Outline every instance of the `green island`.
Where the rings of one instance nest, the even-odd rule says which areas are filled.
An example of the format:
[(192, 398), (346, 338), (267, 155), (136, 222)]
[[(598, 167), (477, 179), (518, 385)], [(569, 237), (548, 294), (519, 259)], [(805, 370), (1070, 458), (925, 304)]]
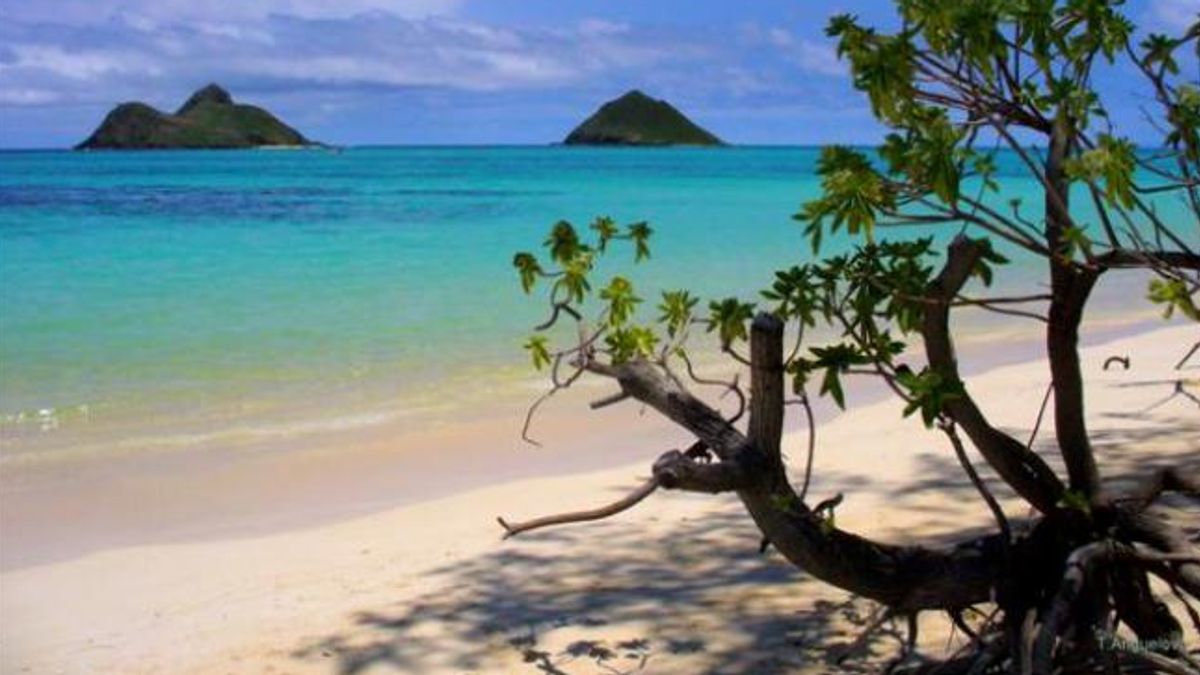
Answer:
[(174, 114), (165, 113), (141, 102), (123, 103), (114, 108), (88, 138), (75, 147), (79, 150), (106, 149), (230, 149), (272, 146), (290, 147), (314, 145), (314, 143), (267, 111), (257, 106), (235, 103), (228, 92), (216, 84), (210, 84), (194, 92)]
[(620, 97), (604, 104), (594, 113), (567, 135), (563, 142), (567, 145), (640, 145), (661, 146), (676, 145), (719, 146), (725, 143), (712, 133), (697, 125), (666, 101), (655, 99), (638, 90), (631, 90)]

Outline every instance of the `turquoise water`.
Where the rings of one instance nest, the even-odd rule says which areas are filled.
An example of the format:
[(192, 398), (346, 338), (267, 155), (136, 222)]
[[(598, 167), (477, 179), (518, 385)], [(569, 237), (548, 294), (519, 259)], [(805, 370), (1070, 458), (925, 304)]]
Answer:
[[(809, 257), (808, 247), (790, 216), (818, 187), (813, 171), (817, 150), (809, 148), (610, 149), (505, 147), (497, 148), (392, 148), (281, 152), (0, 153), (0, 454), (7, 456), (54, 451), (101, 437), (115, 446), (200, 444), (218, 430), (237, 429), (249, 436), (283, 428), (304, 431), (370, 424), (404, 414), (468, 407), (525, 376), (520, 344), (541, 309), (521, 294), (509, 261), (514, 250), (535, 248), (553, 222), (563, 217), (583, 225), (602, 213), (622, 221), (649, 220), (656, 231), (652, 264), (639, 267), (638, 277), (652, 286), (689, 286), (706, 295), (748, 294), (770, 282), (769, 270)], [(1007, 196), (1029, 193), (1033, 186), (1015, 173), (1005, 181)]]

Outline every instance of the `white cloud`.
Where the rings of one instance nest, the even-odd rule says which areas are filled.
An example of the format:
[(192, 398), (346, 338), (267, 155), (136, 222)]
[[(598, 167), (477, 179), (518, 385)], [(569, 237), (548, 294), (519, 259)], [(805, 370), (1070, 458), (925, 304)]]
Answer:
[(53, 103), (59, 100), (59, 96), (55, 92), (36, 89), (0, 89), (0, 105), (17, 106), (32, 106)]
[(790, 47), (795, 44), (795, 39), (791, 33), (781, 28), (773, 28), (767, 31), (767, 37), (772, 43), (779, 47)]
[(741, 30), (741, 36), (752, 45), (774, 51), (783, 59), (799, 67), (805, 72), (813, 74), (837, 77), (844, 77), (847, 72), (846, 64), (841, 63), (832, 44), (797, 35), (782, 27), (763, 28), (755, 24), (745, 24)]
[(90, 80), (106, 75), (135, 73), (153, 75), (159, 74), (162, 69), (142, 59), (139, 54), (99, 50), (68, 50), (57, 45), (23, 44), (11, 46), (12, 60), (8, 63), (0, 63), (0, 77), (7, 71), (34, 70), (45, 74), (77, 80)]
[(800, 65), (808, 72), (837, 77), (845, 76), (847, 72), (847, 66), (838, 59), (835, 48), (830, 45), (810, 40), (803, 40), (798, 43), (797, 55)]
[(1186, 30), (1194, 23), (1200, 20), (1200, 0), (1152, 0), (1148, 13), (1154, 28), (1167, 30), (1177, 33), (1181, 33)]
[(6, 20), (49, 21), (80, 25), (123, 18), (149, 25), (160, 23), (199, 20), (221, 22), (267, 18), (271, 16), (290, 16), (313, 19), (345, 18), (376, 11), (407, 18), (454, 15), (462, 4), (462, 0), (179, 0), (58, 0), (51, 2), (36, 0), (3, 0), (0, 12)]
[[(3, 105), (87, 104), (108, 105), (132, 98), (170, 107), (193, 88), (215, 80), (250, 101), (280, 94), (340, 91), (364, 94), (411, 89), (475, 92), (582, 91), (610, 93), (635, 87), (683, 101), (728, 96), (777, 96), (797, 84), (796, 72), (838, 75), (845, 73), (828, 47), (782, 30), (757, 30), (750, 50), (746, 38), (719, 28), (629, 24), (591, 17), (553, 27), (499, 25), (453, 16), (405, 17), (390, 10), (453, 9), (455, 1), (347, 0), (338, 11), (371, 10), (338, 18), (313, 18), (295, 14), (269, 14), (246, 20), (223, 19), (225, 5), (209, 10), (200, 2), (187, 0), (188, 5), (209, 18), (185, 21), (165, 8), (180, 6), (183, 0), (163, 0), (153, 14), (134, 14), (150, 5), (97, 0), (86, 17), (64, 10), (61, 22), (0, 21), (0, 89)], [(251, 11), (315, 11), (316, 0), (274, 0), (254, 4)]]
[(628, 33), (632, 28), (626, 23), (615, 22), (596, 18), (588, 18), (579, 22), (578, 29), (580, 34), (591, 37), (617, 35)]

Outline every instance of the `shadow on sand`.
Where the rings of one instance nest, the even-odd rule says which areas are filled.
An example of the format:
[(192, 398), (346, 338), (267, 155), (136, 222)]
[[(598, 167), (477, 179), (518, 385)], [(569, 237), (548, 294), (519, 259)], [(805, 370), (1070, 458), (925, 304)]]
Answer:
[[(347, 675), (370, 671), (419, 673), (435, 668), (455, 672), (629, 673), (646, 672), (787, 673), (806, 663), (821, 666), (837, 658), (868, 620), (874, 604), (852, 598), (798, 572), (772, 552), (758, 554), (759, 534), (734, 499), (714, 515), (667, 524), (655, 536), (612, 522), (526, 535), (493, 553), (436, 569), (424, 578), (432, 588), (444, 589), (395, 606), (366, 609), (353, 617), (353, 626), (341, 633), (317, 638), (295, 651), (292, 657), (308, 662), (330, 660), (333, 671)], [(871, 647), (890, 656), (898, 635), (882, 630)]]
[[(363, 609), (341, 633), (313, 638), (291, 654), (306, 664), (327, 662), (331, 670), (346, 675), (365, 672), (540, 672), (549, 674), (667, 672), (751, 673), (876, 671), (881, 660), (893, 656), (899, 635), (896, 630), (880, 632), (871, 645), (875, 658), (833, 666), (876, 608), (798, 572), (773, 552), (758, 554), (759, 534), (734, 498), (726, 500), (714, 514), (671, 522), (651, 517), (650, 533), (615, 520), (526, 535), (488, 554), (438, 568), (417, 581), (435, 589), (400, 604)], [(1095, 433), (1094, 444), (1106, 475), (1122, 481), (1146, 475), (1156, 465), (1170, 463), (1200, 474), (1200, 453), (1161, 455), (1137, 449), (1148, 440), (1200, 438), (1200, 417), (1177, 409), (1157, 411), (1153, 429), (1133, 412), (1125, 425), (1120, 415), (1108, 417), (1109, 430)], [(892, 491), (887, 502), (899, 508), (923, 491), (940, 491), (948, 504), (978, 499), (951, 452), (921, 456), (921, 480)], [(977, 534), (984, 528), (952, 528), (962, 511), (922, 509), (913, 526), (943, 532), (934, 543), (950, 543)], [(1057, 455), (1044, 432), (1037, 449), (1053, 464)], [(1005, 491), (993, 475), (988, 481), (999, 493)], [(844, 476), (852, 487), (861, 477)], [(1192, 520), (1193, 537), (1200, 525)]]

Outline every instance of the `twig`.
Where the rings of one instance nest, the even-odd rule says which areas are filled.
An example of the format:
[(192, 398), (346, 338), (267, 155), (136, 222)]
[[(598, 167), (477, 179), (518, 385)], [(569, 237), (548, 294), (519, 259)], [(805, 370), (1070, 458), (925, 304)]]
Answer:
[(557, 321), (561, 312), (565, 312), (572, 316), (576, 321), (582, 321), (582, 316), (567, 302), (558, 302), (553, 305), (552, 313), (548, 319), (534, 328), (535, 331), (543, 331), (547, 330), (554, 325)]
[(1175, 370), (1181, 370), (1186, 363), (1200, 350), (1200, 342), (1196, 342), (1187, 353), (1174, 367)]
[(556, 525), (599, 520), (622, 512), (636, 505), (654, 492), (660, 485), (659, 478), (653, 477), (646, 481), (639, 487), (621, 499), (605, 506), (594, 509), (552, 515), (515, 523), (510, 523), (500, 516), (497, 520), (506, 531), (502, 539), (507, 539), (521, 533)]
[(1029, 439), (1026, 444), (1026, 449), (1031, 449), (1040, 428), (1053, 388), (1052, 381), (1047, 387), (1046, 391), (1044, 396), (1033, 428)]
[(1130, 360), (1129, 356), (1114, 356), (1109, 357), (1104, 361), (1102, 369), (1106, 372), (1108, 370), (1110, 365), (1114, 363), (1122, 365), (1124, 370), (1128, 370), (1130, 367)]
[(555, 387), (541, 394), (527, 409), (521, 433), (521, 438), (526, 442), (537, 447), (542, 447), (541, 443), (529, 436), (529, 432), (533, 418), (537, 410), (543, 403), (554, 395), (561, 388)]
[(728, 382), (714, 379), (700, 377), (695, 371), (690, 358), (682, 350), (677, 354), (684, 363), (689, 378), (699, 384), (713, 386), (726, 387), (726, 393), (732, 392), (737, 396), (739, 403), (738, 411), (735, 415), (727, 420), (731, 424), (736, 423), (745, 413), (747, 406), (747, 399), (745, 393), (741, 390), (736, 375), (733, 380)]
[(815, 454), (815, 443), (816, 431), (813, 411), (806, 392), (802, 392), (800, 403), (805, 413), (808, 426), (808, 445), (804, 479), (799, 496), (800, 503), (804, 503), (810, 484)]
[(1171, 394), (1155, 403), (1154, 403), (1139, 412), (1145, 413), (1155, 409), (1165, 404), (1178, 396), (1181, 396), (1200, 406), (1200, 398), (1189, 392), (1185, 389), (1183, 380), (1176, 380), (1174, 383), (1174, 388)]
[(1010, 527), (1006, 517), (998, 502), (988, 489), (971, 463), (960, 438), (952, 421), (944, 420), (938, 425), (949, 438), (959, 462), (969, 479), (986, 503), (1001, 531), (1006, 548), (1012, 540)]

